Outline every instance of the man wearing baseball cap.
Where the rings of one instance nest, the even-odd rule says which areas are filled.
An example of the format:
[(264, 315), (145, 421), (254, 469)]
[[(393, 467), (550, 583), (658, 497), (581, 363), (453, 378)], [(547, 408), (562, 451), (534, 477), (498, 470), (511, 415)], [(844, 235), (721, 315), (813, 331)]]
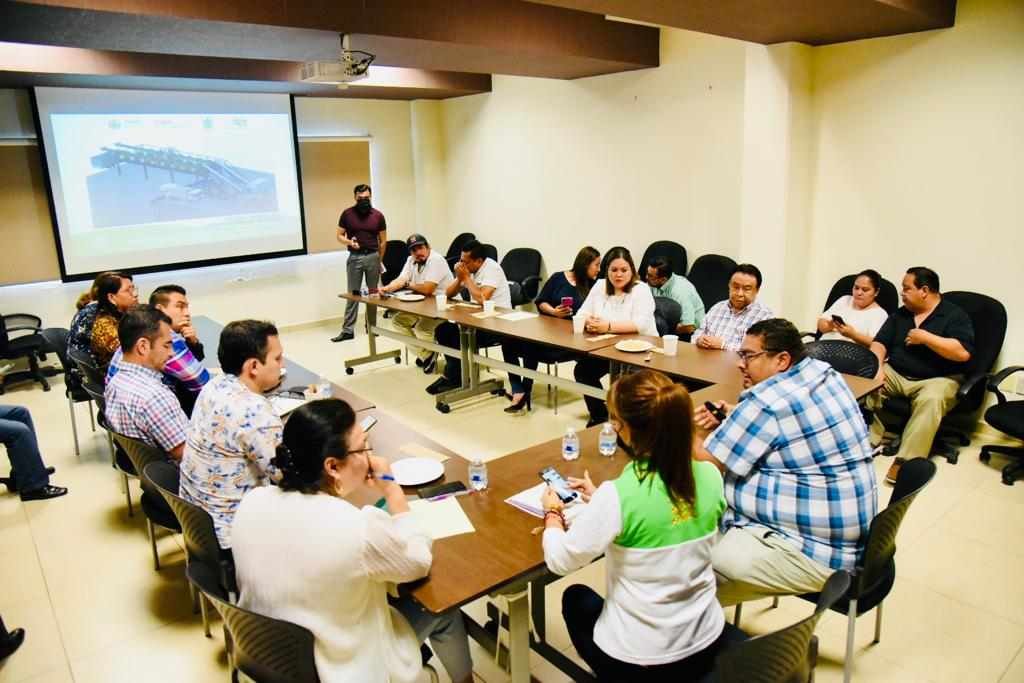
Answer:
[[(454, 278), (444, 257), (432, 250), (426, 238), (420, 234), (411, 234), (405, 242), (410, 255), (401, 272), (389, 285), (381, 288), (382, 292), (391, 293), (404, 288), (429, 298), (437, 292), (442, 292)], [(392, 319), (394, 326), (408, 336), (415, 337), (428, 341), (434, 341), (434, 330), (443, 320), (426, 318), (405, 312), (399, 312)], [(427, 375), (433, 372), (436, 362), (437, 354), (426, 349), (419, 349), (417, 353), (416, 365), (422, 368)]]

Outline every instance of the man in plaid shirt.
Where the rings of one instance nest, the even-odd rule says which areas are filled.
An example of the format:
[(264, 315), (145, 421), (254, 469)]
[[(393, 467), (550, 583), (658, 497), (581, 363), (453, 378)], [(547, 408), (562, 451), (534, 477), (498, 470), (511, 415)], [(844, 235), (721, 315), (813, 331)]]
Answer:
[[(211, 377), (202, 363), (205, 357), (204, 348), (191, 322), (189, 303), (185, 289), (177, 284), (158, 286), (149, 296), (149, 304), (170, 318), (172, 331), (172, 352), (163, 369), (165, 383), (174, 391), (185, 414), (190, 416), (199, 393)], [(111, 359), (106, 379), (108, 384), (121, 367), (123, 351), (119, 348)]]
[(702, 348), (711, 349), (738, 350), (749, 327), (759, 321), (773, 317), (771, 310), (756, 300), (762, 281), (762, 275), (758, 268), (750, 264), (739, 264), (734, 269), (729, 281), (729, 298), (713, 305), (691, 337), (691, 342)]
[(124, 351), (117, 374), (108, 382), (104, 394), (106, 404), (104, 414), (111, 429), (116, 433), (145, 442), (166, 452), (176, 460), (180, 460), (184, 449), (188, 421), (175, 395), (163, 381), (163, 368), (172, 351), (170, 318), (153, 307), (140, 307), (125, 312), (118, 325), (118, 336)]
[(721, 521), (723, 534), (711, 557), (718, 580), (718, 599), (725, 606), (767, 596), (818, 592), (834, 570), (855, 568), (877, 506), (877, 489), (866, 425), (855, 398), (841, 375), (825, 362), (806, 357), (800, 334), (790, 321), (774, 318), (751, 325), (738, 352), (746, 389), (736, 406), (720, 405), (728, 414), (721, 424), (702, 406), (694, 420), (706, 430), (717, 426), (696, 457), (714, 462), (723, 472), (728, 508)]

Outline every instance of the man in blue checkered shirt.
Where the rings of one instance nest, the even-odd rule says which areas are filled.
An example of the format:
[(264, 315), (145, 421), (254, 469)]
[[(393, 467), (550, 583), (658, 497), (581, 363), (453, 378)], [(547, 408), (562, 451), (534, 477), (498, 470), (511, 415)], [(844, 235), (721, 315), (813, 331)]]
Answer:
[(706, 429), (715, 428), (696, 457), (714, 462), (723, 472), (728, 509), (721, 520), (723, 534), (713, 552), (712, 561), (718, 580), (718, 598), (723, 606), (774, 595), (818, 592), (834, 570), (855, 568), (877, 506), (877, 489), (866, 425), (851, 390), (838, 372), (822, 361), (806, 357), (800, 334), (792, 323), (774, 317), (751, 325), (738, 352), (746, 389), (736, 406), (720, 405), (728, 413), (721, 425), (703, 406), (696, 412), (696, 423)]

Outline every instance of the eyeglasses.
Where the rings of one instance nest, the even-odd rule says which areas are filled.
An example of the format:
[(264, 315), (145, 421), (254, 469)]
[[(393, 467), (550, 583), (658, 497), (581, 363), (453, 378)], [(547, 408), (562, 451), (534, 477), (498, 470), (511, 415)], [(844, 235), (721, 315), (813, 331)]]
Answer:
[(774, 354), (779, 352), (769, 349), (765, 349), (765, 350), (754, 352), (743, 350), (736, 351), (740, 361), (746, 364), (752, 359), (765, 354)]
[(353, 454), (362, 453), (372, 453), (374, 449), (371, 444), (367, 441), (364, 448), (360, 449), (353, 450), (349, 450), (348, 453), (349, 455)]

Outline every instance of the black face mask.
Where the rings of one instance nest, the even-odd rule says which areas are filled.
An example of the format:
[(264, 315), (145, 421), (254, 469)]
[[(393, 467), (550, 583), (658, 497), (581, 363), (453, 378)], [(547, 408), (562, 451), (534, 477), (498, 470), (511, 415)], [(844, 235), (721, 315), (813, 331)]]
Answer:
[(371, 200), (368, 198), (359, 198), (356, 203), (356, 207), (357, 211), (361, 214), (365, 214), (370, 212), (371, 206)]
[(617, 444), (620, 449), (632, 458), (635, 458), (635, 452), (633, 448), (622, 439), (621, 435), (617, 435)]

